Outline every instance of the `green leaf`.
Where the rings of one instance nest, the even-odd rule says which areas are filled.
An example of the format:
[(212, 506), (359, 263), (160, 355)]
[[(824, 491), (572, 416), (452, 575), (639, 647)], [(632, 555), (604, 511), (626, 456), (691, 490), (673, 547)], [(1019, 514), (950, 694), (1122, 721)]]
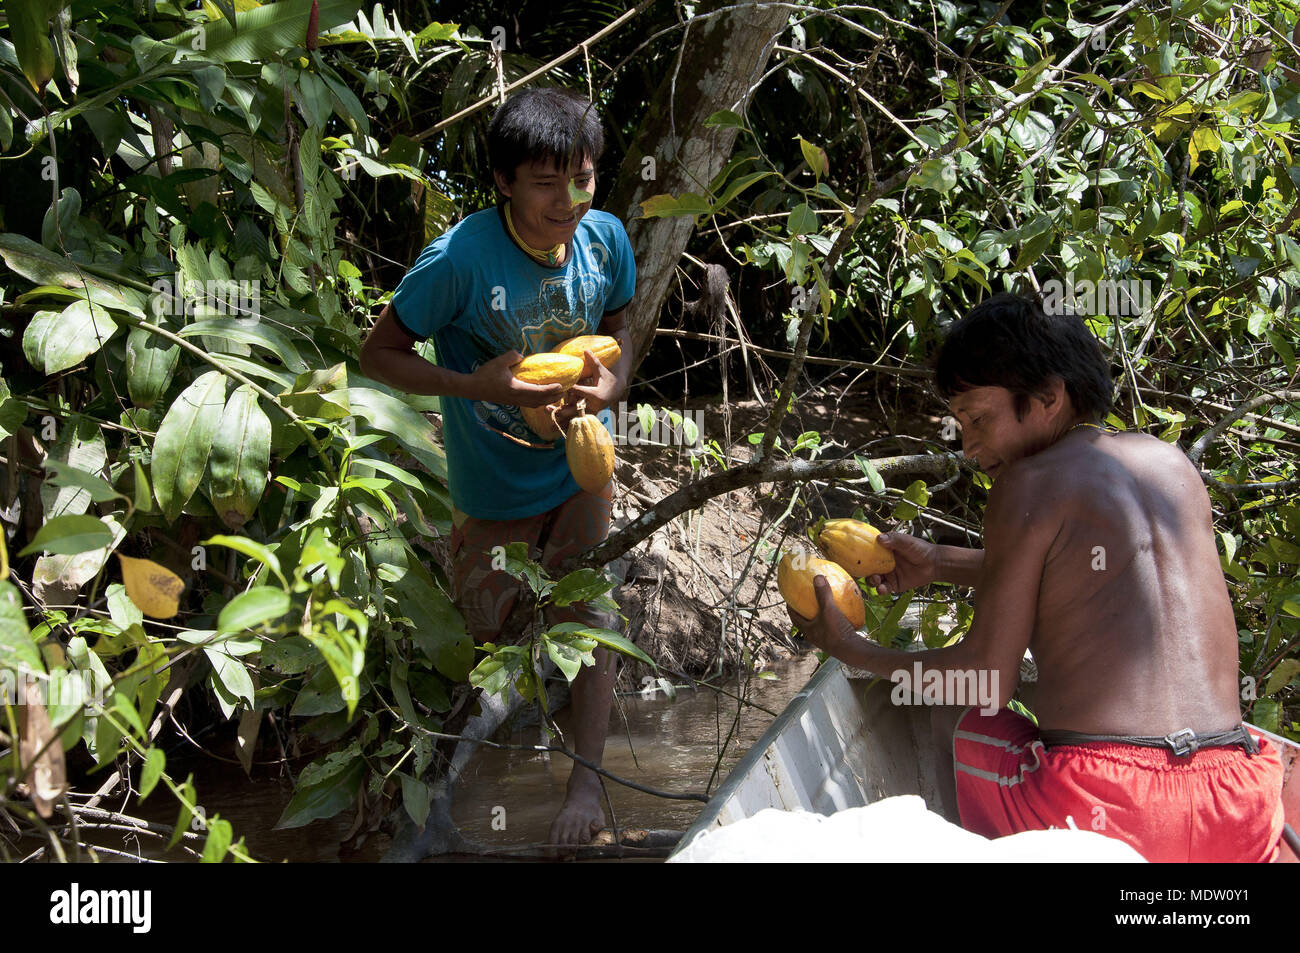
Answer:
[(631, 641), (615, 632), (603, 628), (589, 627), (577, 622), (568, 622), (553, 626), (548, 632), (553, 635), (568, 634), (580, 636), (594, 641), (607, 648), (640, 661), (657, 669), (657, 664)]
[(102, 548), (113, 542), (113, 533), (100, 519), (87, 515), (64, 515), (47, 522), (37, 533), (30, 544), (17, 554), (23, 556), (38, 552), (61, 554), (75, 554)]
[(372, 388), (351, 386), (348, 391), (352, 415), (364, 420), (374, 429), (394, 438), (439, 480), (445, 482), (447, 478), (446, 458), (435, 428), (423, 415), (399, 399)]
[(804, 159), (815, 176), (818, 180), (829, 172), (828, 158), (824, 149), (810, 142), (799, 136), (798, 141)]
[(228, 851), (233, 838), (233, 831), (229, 822), (216, 816), (207, 820), (208, 835), (205, 842), (201, 858), (201, 863), (220, 863)]
[(402, 791), (404, 808), (419, 829), (423, 829), (430, 810), (431, 795), (427, 784), (403, 772), (399, 772)]
[(221, 688), (229, 697), (223, 699), (218, 691), (218, 698), (227, 717), (233, 712), (237, 700), (241, 700), (247, 703), (250, 708), (253, 704), (254, 686), (247, 669), (243, 663), (229, 654), (220, 646), (205, 646), (203, 650), (213, 667), (214, 689)]
[(1287, 685), (1300, 671), (1300, 659), (1284, 659), (1275, 666), (1262, 690), (1263, 695), (1273, 695)]
[(280, 579), (282, 583), (286, 583), (278, 558), (272, 550), (263, 544), (247, 538), (224, 535), (215, 535), (203, 541), (203, 545), (220, 545), (234, 550), (259, 561), (270, 569)]
[(307, 369), (307, 365), (287, 337), (275, 328), (240, 317), (229, 316), (203, 320), (187, 325), (178, 332), (181, 337), (188, 338), (199, 336), (215, 337), (243, 344), (255, 345), (267, 351), (284, 363), (287, 368), (295, 373), (301, 373)]
[(49, 18), (57, 12), (57, 5), (51, 10), (51, 5), (41, 0), (4, 0), (4, 8), (9, 29), (9, 37), (13, 45), (22, 72), (35, 91), (42, 93), (54, 74), (55, 66), (55, 53), (49, 37)]
[(264, 492), (270, 468), (271, 426), (269, 419), (258, 403), (258, 395), (247, 385), (241, 385), (232, 394), (227, 402), (210, 454), (211, 489), (210, 498), (217, 515), (232, 529), (238, 529), (252, 516)]
[(40, 652), (30, 636), (26, 620), (22, 610), (20, 596), (16, 587), (7, 581), (0, 581), (0, 670), (10, 669), (44, 674), (45, 669)]
[(221, 611), (217, 620), (217, 630), (222, 633), (240, 633), (249, 629), (255, 629), (264, 623), (281, 618), (289, 611), (291, 600), (289, 593), (277, 588), (259, 586), (242, 593), (230, 601)]
[(47, 475), (44, 482), (57, 487), (70, 487), (85, 491), (93, 502), (102, 503), (116, 498), (124, 500), (128, 498), (119, 493), (106, 481), (100, 477), (69, 464), (47, 459), (44, 465)]
[(567, 606), (575, 602), (586, 602), (607, 592), (615, 585), (603, 571), (589, 568), (583, 568), (570, 573), (557, 582), (550, 594), (550, 601), (556, 606)]
[(39, 286), (51, 286), (76, 291), (78, 299), (86, 299), (100, 306), (122, 310), (141, 318), (145, 317), (143, 296), (137, 292), (125, 289), (88, 274), (67, 257), (53, 252), (22, 235), (4, 232), (0, 237), (0, 256), (13, 271)]
[(48, 376), (75, 366), (97, 351), (116, 333), (118, 326), (101, 305), (80, 299), (70, 304), (60, 312), (40, 311), (33, 317), (23, 335), (23, 351), (31, 365)]
[[(252, 63), (275, 58), (286, 51), (303, 47), (313, 4), (307, 0), (283, 0), (241, 11), (238, 20), (238, 29), (227, 20), (204, 24), (178, 34), (162, 45), (171, 48), (173, 55), (222, 63)], [(320, 0), (318, 8), (318, 31), (322, 33), (350, 22), (362, 6), (361, 0)]]
[(790, 212), (787, 222), (788, 234), (795, 235), (815, 234), (819, 231), (816, 215), (810, 206), (805, 203), (802, 203)]
[(139, 799), (143, 801), (154, 788), (164, 772), (166, 760), (164, 752), (160, 748), (150, 747), (147, 752), (141, 775)]
[(350, 806), (360, 789), (365, 769), (365, 763), (359, 756), (344, 770), (315, 785), (299, 788), (273, 828), (279, 830), (301, 827), (315, 820), (331, 817)]
[(695, 216), (709, 214), (714, 208), (706, 198), (694, 193), (688, 192), (678, 196), (663, 194), (653, 196), (641, 202), (641, 217), (646, 218), (669, 217), (688, 215)]
[(885, 489), (885, 485), (882, 477), (869, 459), (856, 455), (854, 458), (867, 478), (873, 491), (877, 493), (883, 493)]
[(949, 157), (940, 157), (928, 160), (908, 179), (908, 186), (932, 190), (944, 195), (956, 186), (958, 180), (956, 166)]
[(424, 572), (408, 572), (393, 585), (392, 591), (398, 602), (398, 614), (411, 621), (411, 637), (421, 652), (432, 662), (439, 672), (454, 681), (464, 681), (473, 665), (473, 643), (466, 631), (462, 617), (446, 594)]
[(201, 376), (182, 392), (168, 411), (156, 435), (151, 466), (154, 493), (168, 522), (174, 522), (197, 488), (203, 476), (212, 444), (219, 429), (225, 405), (226, 378), (220, 371), (212, 371)]
[(133, 327), (128, 334), (126, 344), (126, 365), (128, 393), (133, 403), (141, 407), (151, 407), (166, 394), (179, 361), (181, 347), (142, 327)]
[(702, 123), (706, 127), (746, 129), (746, 125), (743, 117), (731, 110), (723, 109), (712, 114)]

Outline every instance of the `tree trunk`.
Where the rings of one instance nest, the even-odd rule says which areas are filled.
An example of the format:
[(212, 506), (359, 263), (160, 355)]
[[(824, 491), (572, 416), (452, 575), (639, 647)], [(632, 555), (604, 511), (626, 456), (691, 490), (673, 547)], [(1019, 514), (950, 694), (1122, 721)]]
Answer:
[[(624, 219), (638, 266), (637, 290), (626, 317), (635, 353), (633, 366), (639, 365), (649, 347), (678, 262), (695, 228), (690, 216), (648, 219), (639, 218), (641, 201), (658, 194), (702, 193), (731, 155), (738, 129), (705, 127), (704, 120), (723, 109), (744, 113), (754, 84), (768, 62), (772, 45), (789, 20), (790, 8), (755, 2), (727, 13), (692, 21), (686, 27), (681, 51), (660, 86), (621, 166), (617, 185), (604, 207)], [(714, 0), (701, 6), (701, 15), (734, 3), (727, 0)]]

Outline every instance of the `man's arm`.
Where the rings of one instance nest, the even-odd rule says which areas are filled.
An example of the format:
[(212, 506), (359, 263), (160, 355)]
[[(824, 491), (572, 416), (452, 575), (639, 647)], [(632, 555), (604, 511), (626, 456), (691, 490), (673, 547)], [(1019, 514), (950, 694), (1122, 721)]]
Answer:
[(530, 407), (542, 406), (558, 398), (563, 390), (558, 384), (545, 386), (526, 383), (515, 378), (509, 368), (523, 358), (514, 350), (501, 355), (469, 374), (456, 372), (428, 361), (414, 350), (416, 340), (400, 325), (390, 304), (386, 306), (361, 347), (360, 366), (363, 374), (403, 392), (414, 394), (457, 397)]
[(362, 345), (359, 361), (362, 373), (404, 392), (425, 395), (468, 397), (467, 388), (469, 376), (441, 367), (426, 360), (414, 350), (416, 339), (406, 332), (398, 321), (391, 305), (386, 306)]
[(962, 586), (975, 587), (979, 584), (984, 562), (985, 550), (943, 545), (939, 545), (937, 555), (937, 569), (936, 580)]
[(824, 582), (816, 584), (820, 609), (817, 620), (802, 620), (791, 614), (806, 638), (845, 663), (888, 678), (896, 669), (910, 672), (916, 662), (922, 664), (922, 684), (926, 684), (928, 670), (936, 670), (941, 680), (945, 671), (996, 673), (996, 703), (999, 708), (1012, 698), (1018, 681), (1020, 663), (1034, 631), (1039, 587), (1047, 554), (1060, 528), (1060, 504), (1028, 466), (1013, 466), (997, 480), (986, 513), (985, 536), (986, 545), (979, 574), (979, 600), (971, 630), (960, 642), (943, 648), (910, 653), (886, 648), (858, 633), (837, 609)]

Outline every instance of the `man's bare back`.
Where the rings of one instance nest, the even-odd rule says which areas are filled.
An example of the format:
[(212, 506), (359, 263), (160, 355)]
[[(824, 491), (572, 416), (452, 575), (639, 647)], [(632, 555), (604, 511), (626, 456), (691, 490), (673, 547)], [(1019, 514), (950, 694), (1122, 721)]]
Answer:
[(1061, 526), (1045, 560), (1030, 648), (1040, 671), (1035, 710), (1041, 728), (1118, 735), (1162, 736), (1186, 727), (1198, 732), (1224, 731), (1241, 722), (1237, 691), (1237, 640), (1233, 613), (1214, 541), (1208, 496), (1192, 464), (1178, 448), (1145, 434), (1109, 433), (1082, 427), (1016, 465), (1031, 470), (1032, 483), (1053, 487), (1043, 499), (1056, 507)]

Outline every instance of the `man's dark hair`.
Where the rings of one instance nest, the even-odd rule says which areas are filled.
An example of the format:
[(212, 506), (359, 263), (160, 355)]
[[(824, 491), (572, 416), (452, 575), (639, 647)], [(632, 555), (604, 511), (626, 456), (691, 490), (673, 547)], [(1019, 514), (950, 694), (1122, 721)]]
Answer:
[(507, 182), (513, 182), (519, 165), (529, 163), (546, 163), (563, 172), (576, 160), (585, 157), (596, 163), (604, 150), (604, 137), (600, 118), (590, 100), (579, 94), (555, 87), (535, 87), (516, 92), (497, 109), (489, 126), (488, 140), (491, 165), (494, 172), (501, 172)]
[(1079, 316), (1067, 313), (1047, 315), (1036, 300), (1002, 292), (975, 307), (952, 326), (935, 359), (936, 386), (945, 401), (959, 393), (980, 386), (1000, 386), (1012, 392), (1017, 420), (1028, 411), (1030, 397), (1042, 394), (1054, 378), (1062, 379), (1075, 411), (1088, 419), (1102, 418), (1112, 407), (1112, 384), (1108, 365), (1096, 339)]

